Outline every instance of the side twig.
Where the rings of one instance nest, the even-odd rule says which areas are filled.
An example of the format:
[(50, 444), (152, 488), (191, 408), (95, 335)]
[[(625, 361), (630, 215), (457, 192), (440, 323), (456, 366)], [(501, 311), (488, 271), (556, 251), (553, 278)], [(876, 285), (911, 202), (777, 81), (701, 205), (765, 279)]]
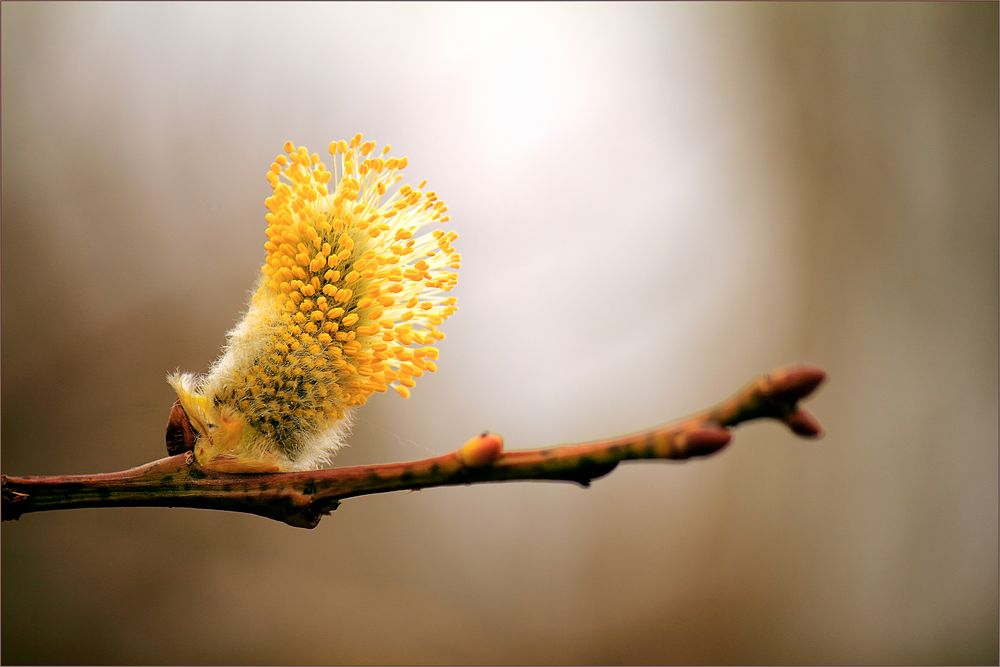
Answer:
[(620, 461), (639, 459), (681, 460), (713, 454), (727, 445), (731, 436), (729, 428), (743, 422), (763, 418), (779, 419), (800, 437), (818, 437), (822, 430), (815, 417), (797, 404), (823, 381), (825, 373), (816, 367), (800, 366), (776, 370), (755, 380), (729, 399), (716, 406), (669, 424), (617, 438), (541, 449), (503, 452), (500, 437), (485, 434), (452, 453), (417, 461), (277, 474), (213, 474), (199, 468), (190, 452), (161, 459), (126, 471), (88, 475), (0, 477), (3, 521), (14, 520), (26, 513), (77, 508), (159, 506), (199, 508), (245, 512), (277, 520), (296, 527), (313, 528), (346, 498), (377, 493), (452, 485), (521, 480), (571, 481), (587, 487), (591, 481), (612, 471)]

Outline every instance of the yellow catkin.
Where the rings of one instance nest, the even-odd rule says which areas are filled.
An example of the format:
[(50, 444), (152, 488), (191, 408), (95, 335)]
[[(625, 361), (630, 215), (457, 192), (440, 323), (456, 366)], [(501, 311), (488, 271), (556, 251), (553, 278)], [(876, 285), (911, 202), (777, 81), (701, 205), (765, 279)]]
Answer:
[(416, 353), (429, 360), (438, 358), (434, 342), (444, 337), (438, 326), (457, 310), (456, 299), (441, 296), (455, 287), (460, 257), (453, 244), (458, 235), (437, 227), (446, 208), (435, 193), (401, 183), (408, 159), (389, 155), (389, 147), (380, 150), (360, 135), (328, 144), (335, 165), (329, 169), (318, 155), (287, 141), (265, 175), (274, 192), (265, 200), (267, 225), (263, 277), (245, 318), (257, 327), (253, 353), (236, 355), (237, 363), (222, 365), (202, 382), (213, 389), (212, 403), (235, 411), (268, 442), (277, 444), (287, 458), (294, 460), (306, 436), (322, 431), (343, 418), (347, 409), (364, 404), (373, 392), (391, 388), (406, 398), (422, 372), (435, 370), (433, 363), (410, 364)]

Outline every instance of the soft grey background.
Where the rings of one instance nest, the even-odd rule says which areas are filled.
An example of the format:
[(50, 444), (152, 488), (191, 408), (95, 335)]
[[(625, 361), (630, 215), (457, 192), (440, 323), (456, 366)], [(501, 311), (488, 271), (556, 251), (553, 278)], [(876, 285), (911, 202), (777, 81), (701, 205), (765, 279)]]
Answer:
[(33, 515), (2, 527), (2, 660), (6, 663), (994, 663), (998, 660), (997, 499), (997, 4), (409, 4), (2, 4), (2, 467), (10, 475), (118, 470), (163, 455), (162, 432), (172, 398), (165, 372), (206, 369), (240, 311), (263, 259), (265, 170), (286, 138), (318, 150), (359, 130), (409, 156), (412, 179), (427, 178), (448, 203), (464, 257), (457, 315), (446, 324), (439, 373), (421, 380), (409, 402), (391, 394), (371, 399), (339, 464), (373, 463), (445, 453), (485, 427), (501, 432), (514, 449), (630, 432), (700, 408), (773, 366), (804, 360), (826, 367), (831, 379), (810, 405), (828, 428), (825, 440), (804, 444), (774, 424), (747, 425), (724, 454), (692, 464), (627, 464), (586, 491), (556, 484), (514, 484), (432, 490), (352, 500), (310, 532), (249, 516), (193, 510), (91, 510)]

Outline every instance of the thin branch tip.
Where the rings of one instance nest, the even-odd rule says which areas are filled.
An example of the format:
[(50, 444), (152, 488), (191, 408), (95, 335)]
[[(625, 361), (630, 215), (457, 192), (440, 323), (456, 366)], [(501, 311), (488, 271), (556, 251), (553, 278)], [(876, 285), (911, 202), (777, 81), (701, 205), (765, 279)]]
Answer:
[(809, 395), (826, 380), (826, 372), (817, 367), (803, 364), (781, 369), (771, 376), (773, 396), (792, 401), (801, 400)]

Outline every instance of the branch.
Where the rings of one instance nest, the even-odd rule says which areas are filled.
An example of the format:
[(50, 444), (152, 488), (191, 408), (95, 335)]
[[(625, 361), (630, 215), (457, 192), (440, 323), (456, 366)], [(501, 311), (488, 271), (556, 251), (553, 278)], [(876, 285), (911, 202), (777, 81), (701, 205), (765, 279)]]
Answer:
[(369, 494), (443, 486), (521, 480), (571, 481), (587, 487), (591, 481), (612, 471), (620, 461), (638, 459), (681, 460), (713, 454), (727, 445), (731, 436), (729, 428), (753, 419), (770, 418), (783, 422), (796, 434), (807, 438), (822, 435), (818, 421), (797, 402), (811, 393), (826, 377), (821, 369), (804, 365), (777, 370), (760, 377), (721, 404), (675, 422), (625, 436), (586, 443), (540, 449), (503, 452), (500, 437), (485, 433), (458, 450), (444, 455), (416, 461), (274, 474), (213, 474), (198, 467), (190, 451), (120, 472), (86, 475), (16, 477), (0, 475), (3, 521), (13, 520), (25, 513), (76, 508), (117, 507), (187, 507), (245, 512), (281, 521), (296, 527), (313, 528), (345, 499)]

